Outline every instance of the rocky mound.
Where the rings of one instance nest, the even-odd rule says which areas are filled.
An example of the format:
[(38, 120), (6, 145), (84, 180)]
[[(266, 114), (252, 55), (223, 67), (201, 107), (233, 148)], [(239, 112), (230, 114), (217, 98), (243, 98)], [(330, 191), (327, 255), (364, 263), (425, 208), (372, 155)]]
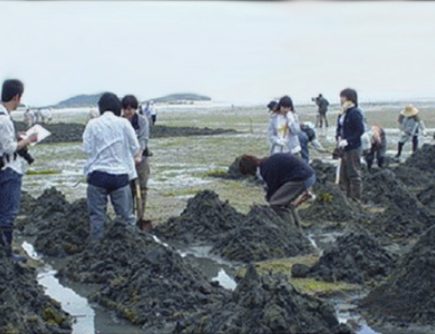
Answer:
[(419, 169), (414, 167), (408, 167), (403, 165), (399, 165), (399, 166), (393, 169), (392, 170), (398, 179), (404, 184), (412, 191), (420, 191), (425, 188), (430, 184), (434, 183), (433, 173), (427, 172), (428, 171), (423, 172)]
[(122, 317), (152, 333), (173, 333), (177, 323), (190, 313), (198, 311), (207, 305), (220, 300), (229, 293), (215, 284), (211, 284), (200, 271), (196, 269), (171, 248), (166, 247), (154, 240), (153, 236), (147, 234), (133, 227), (115, 221), (113, 226), (107, 230), (100, 244), (91, 250), (86, 250), (72, 258), (70, 262), (60, 272), (60, 276), (84, 283), (97, 283), (99, 288), (93, 300), (106, 307), (115, 311), (118, 316)]
[(34, 208), (36, 201), (36, 199), (34, 198), (28, 193), (24, 191), (22, 191), (21, 194), (19, 211), (19, 215), (26, 215), (30, 213)]
[(325, 163), (318, 159), (316, 159), (311, 162), (311, 166), (314, 170), (316, 174), (316, 182), (322, 184), (334, 183), (336, 178), (336, 173), (337, 167), (327, 163)]
[(367, 227), (376, 235), (381, 236), (387, 235), (393, 238), (407, 238), (420, 235), (435, 223), (435, 215), (427, 208), (420, 203), (416, 196), (408, 192), (397, 192), (393, 191), (392, 200), (387, 209), (382, 213), (375, 215), (374, 216), (371, 222)]
[(25, 219), (17, 222), (17, 229), (26, 235), (36, 235), (34, 246), (37, 251), (46, 255), (60, 257), (82, 251), (87, 241), (89, 234), (89, 220), (87, 203), (85, 199), (81, 199), (73, 203), (67, 202), (64, 195), (54, 188), (50, 188), (43, 193), (40, 197), (35, 200), (30, 211), (27, 215)]
[(360, 284), (373, 279), (378, 280), (390, 274), (394, 266), (394, 261), (392, 255), (382, 248), (378, 241), (366, 233), (360, 231), (356, 232), (349, 232), (342, 236), (338, 237), (336, 242), (326, 250), (317, 263), (312, 266), (307, 276), (318, 278), (325, 281), (332, 282), (337, 280)]
[(315, 201), (307, 208), (299, 210), (299, 215), (303, 220), (311, 222), (333, 222), (338, 223), (356, 221), (367, 215), (361, 207), (360, 205), (348, 199), (338, 186), (326, 184), (316, 184), (314, 187), (314, 192), (316, 195)]
[(2, 250), (0, 251), (0, 333), (36, 333), (59, 334), (72, 332), (72, 320), (69, 315), (62, 310), (59, 304), (44, 294), (42, 287), (37, 284), (35, 270), (21, 265), (12, 263)]
[(245, 275), (232, 295), (222, 305), (216, 304), (211, 305), (203, 311), (188, 319), (179, 327), (176, 333), (201, 333), (205, 334), (224, 333), (261, 334), (284, 333), (302, 333), (306, 334), (313, 333), (348, 333), (352, 332), (345, 326), (339, 324), (333, 308), (319, 299), (302, 294), (296, 289), (284, 278), (278, 275), (267, 275), (260, 278), (253, 266), (249, 266)]
[(247, 263), (269, 259), (289, 257), (310, 253), (312, 249), (310, 242), (301, 233), (298, 228), (282, 220), (270, 207), (260, 206), (255, 206), (251, 210), (244, 218), (239, 225), (217, 241), (212, 249), (212, 253), (218, 254), (227, 260)]
[[(193, 136), (206, 136), (238, 133), (234, 130), (230, 129), (216, 129), (189, 127), (181, 127), (161, 126), (160, 125), (153, 127), (152, 138), (182, 137)], [(45, 139), (44, 143), (76, 142), (81, 142), (85, 128), (85, 124), (71, 123), (51, 123), (42, 125), (51, 132), (51, 136)], [(17, 131), (26, 131), (27, 128), (24, 122), (15, 122)]]
[(212, 191), (206, 190), (197, 194), (196, 196), (189, 200), (186, 208), (179, 217), (170, 218), (167, 223), (155, 227), (153, 233), (162, 238), (167, 240), (180, 242), (186, 244), (198, 243), (209, 244), (218, 240), (221, 236), (221, 234), (230, 231), (239, 225), (244, 216), (236, 211), (229, 203), (220, 201), (218, 195)]
[(424, 172), (435, 172), (435, 164), (433, 163), (435, 159), (435, 145), (424, 144), (423, 146), (409, 157), (404, 164), (404, 165), (408, 167), (412, 167)]
[(433, 226), (422, 236), (394, 273), (391, 280), (384, 285), (372, 291), (362, 302), (362, 306), (367, 313), (368, 318), (374, 322), (390, 322), (402, 326), (407, 326), (411, 324), (435, 325), (435, 292), (434, 288), (435, 276), (435, 229)]
[(387, 206), (394, 203), (396, 204), (406, 198), (410, 198), (414, 196), (411, 193), (407, 188), (397, 177), (392, 171), (384, 169), (374, 173), (365, 175), (363, 182), (363, 190), (362, 201), (365, 203)]
[(418, 193), (417, 197), (420, 202), (427, 208), (435, 212), (435, 185), (430, 185)]

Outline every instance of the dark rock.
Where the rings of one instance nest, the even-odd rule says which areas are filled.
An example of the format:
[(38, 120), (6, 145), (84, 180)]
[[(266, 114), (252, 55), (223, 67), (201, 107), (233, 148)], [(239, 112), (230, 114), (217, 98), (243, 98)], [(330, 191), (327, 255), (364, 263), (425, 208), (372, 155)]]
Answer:
[(434, 288), (435, 276), (435, 227), (432, 227), (423, 235), (393, 273), (390, 280), (383, 285), (374, 290), (362, 301), (361, 305), (367, 314), (368, 319), (372, 322), (387, 322), (395, 324), (399, 326), (407, 326), (411, 324), (428, 325), (435, 325), (435, 292)]
[(251, 210), (243, 219), (239, 225), (217, 241), (211, 251), (213, 253), (218, 254), (227, 260), (247, 263), (269, 259), (283, 258), (295, 256), (312, 252), (312, 248), (310, 242), (302, 234), (299, 229), (283, 221), (270, 207), (260, 206), (255, 206)]
[(204, 310), (185, 320), (176, 333), (201, 333), (205, 334), (220, 333), (262, 334), (283, 333), (351, 333), (346, 326), (340, 326), (332, 307), (317, 298), (302, 294), (296, 289), (283, 277), (279, 275), (267, 275), (260, 277), (253, 266), (249, 266), (245, 275), (232, 295), (222, 303), (208, 306)]
[(291, 269), (291, 273), (293, 278), (306, 278), (308, 275), (310, 271), (310, 267), (306, 265), (297, 263), (298, 264), (294, 264)]
[(0, 251), (0, 333), (40, 333), (55, 334), (72, 333), (72, 319), (68, 314), (63, 311), (58, 303), (45, 295), (42, 287), (37, 284), (36, 277), (36, 270), (22, 265), (12, 263), (1, 248)]
[(394, 266), (394, 260), (391, 254), (381, 247), (378, 241), (367, 233), (360, 231), (349, 232), (342, 236), (338, 237), (335, 243), (325, 250), (318, 262), (311, 267), (309, 276), (321, 279), (330, 282), (338, 280), (360, 284), (375, 279), (383, 278), (390, 274)]

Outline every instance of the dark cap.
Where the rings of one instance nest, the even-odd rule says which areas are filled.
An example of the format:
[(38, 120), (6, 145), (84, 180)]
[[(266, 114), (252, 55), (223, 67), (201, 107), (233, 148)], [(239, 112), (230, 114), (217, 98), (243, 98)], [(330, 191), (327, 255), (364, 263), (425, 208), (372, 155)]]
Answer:
[(267, 106), (270, 110), (273, 110), (278, 104), (279, 103), (275, 101), (271, 101)]

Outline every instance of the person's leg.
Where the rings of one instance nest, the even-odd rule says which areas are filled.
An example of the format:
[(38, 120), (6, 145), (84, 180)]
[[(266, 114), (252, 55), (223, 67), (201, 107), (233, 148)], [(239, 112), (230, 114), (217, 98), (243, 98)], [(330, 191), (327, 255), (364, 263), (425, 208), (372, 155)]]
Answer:
[(110, 196), (111, 202), (114, 208), (116, 215), (120, 218), (127, 224), (134, 225), (135, 223), (135, 217), (133, 211), (133, 201), (130, 184), (113, 191), (109, 194)]
[(285, 221), (294, 225), (296, 224), (294, 213), (295, 209), (293, 203), (306, 189), (303, 182), (288, 182), (278, 189), (272, 196), (269, 202), (273, 210)]
[(139, 183), (140, 184), (141, 196), (142, 212), (138, 212), (137, 214), (137, 218), (139, 221), (143, 219), (145, 211), (146, 211), (147, 187), (147, 183), (149, 178), (150, 173), (149, 162), (147, 157), (143, 157), (143, 161), (138, 165), (136, 167)]
[(12, 252), (13, 222), (18, 212), (20, 200), (22, 177), (23, 176), (8, 168), (0, 172), (0, 247), (4, 247), (10, 256)]
[(418, 150), (419, 142), (419, 137), (417, 136), (413, 136), (412, 141), (412, 145), (413, 153), (414, 153)]
[(328, 128), (329, 126), (327, 115), (326, 112), (324, 115), (325, 127)]
[(320, 126), (321, 129), (323, 126), (323, 117), (322, 113), (319, 112)]
[(341, 160), (339, 175), (339, 185), (342, 190), (348, 197), (350, 196), (350, 192), (349, 181), (347, 170), (348, 170), (347, 164), (349, 163), (349, 156), (348, 152), (343, 152)]
[(87, 191), (87, 200), (89, 212), (90, 220), (90, 237), (93, 242), (99, 239), (103, 236), (104, 229), (104, 225), (107, 219), (106, 209), (107, 205), (107, 199), (108, 193), (107, 189), (98, 187), (88, 184)]
[(347, 173), (349, 180), (349, 193), (351, 198), (356, 200), (360, 200), (362, 192), (361, 164), (360, 155), (360, 150), (356, 149), (358, 150), (353, 150), (349, 151), (349, 162), (347, 165)]
[[(365, 160), (367, 164), (368, 169), (370, 172), (374, 161), (375, 155), (375, 151), (374, 153), (371, 149), (370, 152), (364, 156)], [(379, 159), (378, 162), (379, 164)]]
[(382, 141), (381, 145), (377, 152), (377, 162), (379, 167), (382, 168), (384, 167), (386, 158), (384, 157), (386, 156), (387, 142), (385, 138)]

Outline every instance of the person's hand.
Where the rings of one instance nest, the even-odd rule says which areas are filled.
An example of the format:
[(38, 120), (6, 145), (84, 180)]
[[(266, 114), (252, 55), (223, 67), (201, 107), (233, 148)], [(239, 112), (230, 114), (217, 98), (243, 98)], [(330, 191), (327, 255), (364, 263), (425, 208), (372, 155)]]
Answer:
[(34, 134), (31, 134), (28, 138), (29, 143), (33, 143), (38, 141), (38, 137), (36, 133), (32, 133)]
[(348, 146), (348, 141), (345, 139), (341, 140), (340, 140), (338, 144), (339, 148), (343, 148)]
[(17, 139), (20, 140), (26, 135), (26, 132), (18, 132), (17, 135)]
[(134, 159), (136, 165), (139, 165), (142, 161), (142, 156), (136, 156)]

